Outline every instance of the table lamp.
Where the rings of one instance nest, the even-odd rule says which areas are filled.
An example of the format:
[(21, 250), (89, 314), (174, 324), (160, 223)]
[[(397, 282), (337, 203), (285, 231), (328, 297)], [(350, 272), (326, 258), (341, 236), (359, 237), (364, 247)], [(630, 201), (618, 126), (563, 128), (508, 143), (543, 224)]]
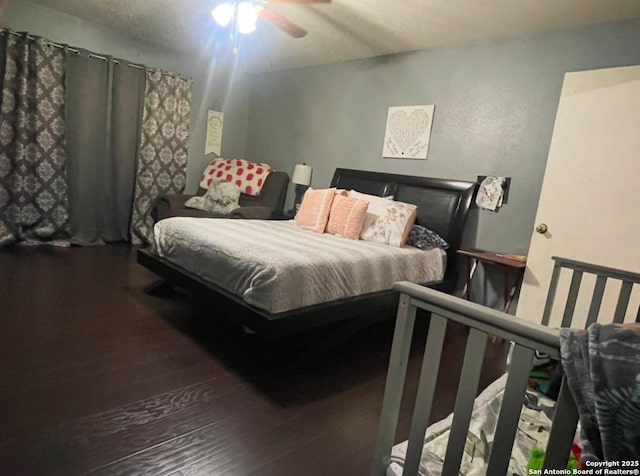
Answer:
[(295, 164), (294, 171), (292, 177), (291, 182), (296, 185), (295, 190), (295, 197), (293, 209), (289, 211), (289, 215), (294, 216), (302, 200), (304, 193), (311, 183), (312, 167), (304, 164)]

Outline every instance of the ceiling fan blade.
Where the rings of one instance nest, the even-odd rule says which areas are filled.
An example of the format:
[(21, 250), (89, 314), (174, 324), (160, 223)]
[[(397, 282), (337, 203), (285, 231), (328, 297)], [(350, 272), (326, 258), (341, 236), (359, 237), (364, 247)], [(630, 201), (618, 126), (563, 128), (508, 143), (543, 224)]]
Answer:
[(302, 38), (306, 36), (308, 32), (304, 29), (295, 24), (282, 15), (272, 10), (263, 7), (258, 13), (259, 17), (275, 26), (293, 38)]
[(329, 3), (332, 1), (330, 0), (264, 0), (268, 3), (286, 3), (301, 4), (320, 3)]

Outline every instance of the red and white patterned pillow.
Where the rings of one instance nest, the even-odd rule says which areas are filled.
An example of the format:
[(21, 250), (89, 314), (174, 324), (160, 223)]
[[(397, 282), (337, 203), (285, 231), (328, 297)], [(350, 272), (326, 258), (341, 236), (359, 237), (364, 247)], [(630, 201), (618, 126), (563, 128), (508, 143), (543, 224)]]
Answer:
[(212, 161), (205, 170), (201, 178), (200, 187), (206, 189), (217, 179), (221, 179), (233, 183), (239, 187), (244, 194), (254, 196), (259, 196), (266, 177), (274, 170), (268, 164), (260, 163), (255, 163), (242, 159), (227, 159), (219, 158)]

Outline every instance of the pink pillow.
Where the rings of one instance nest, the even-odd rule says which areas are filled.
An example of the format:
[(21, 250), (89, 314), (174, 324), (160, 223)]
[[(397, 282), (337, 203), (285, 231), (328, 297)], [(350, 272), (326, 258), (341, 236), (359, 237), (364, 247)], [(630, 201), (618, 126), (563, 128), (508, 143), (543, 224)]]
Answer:
[(336, 194), (336, 188), (315, 190), (310, 188), (306, 192), (299, 209), (295, 217), (294, 222), (297, 227), (315, 232), (320, 234), (324, 233), (327, 224), (332, 203)]
[(358, 240), (363, 226), (369, 204), (366, 200), (361, 200), (340, 195), (335, 196), (331, 209), (326, 232), (354, 240)]

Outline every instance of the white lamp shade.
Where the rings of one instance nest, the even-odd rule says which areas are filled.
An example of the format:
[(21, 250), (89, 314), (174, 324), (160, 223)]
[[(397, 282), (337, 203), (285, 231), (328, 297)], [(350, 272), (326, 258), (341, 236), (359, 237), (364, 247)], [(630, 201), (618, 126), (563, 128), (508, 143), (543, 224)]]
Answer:
[(293, 175), (291, 181), (293, 184), (310, 186), (313, 167), (303, 164), (296, 164), (294, 170)]

